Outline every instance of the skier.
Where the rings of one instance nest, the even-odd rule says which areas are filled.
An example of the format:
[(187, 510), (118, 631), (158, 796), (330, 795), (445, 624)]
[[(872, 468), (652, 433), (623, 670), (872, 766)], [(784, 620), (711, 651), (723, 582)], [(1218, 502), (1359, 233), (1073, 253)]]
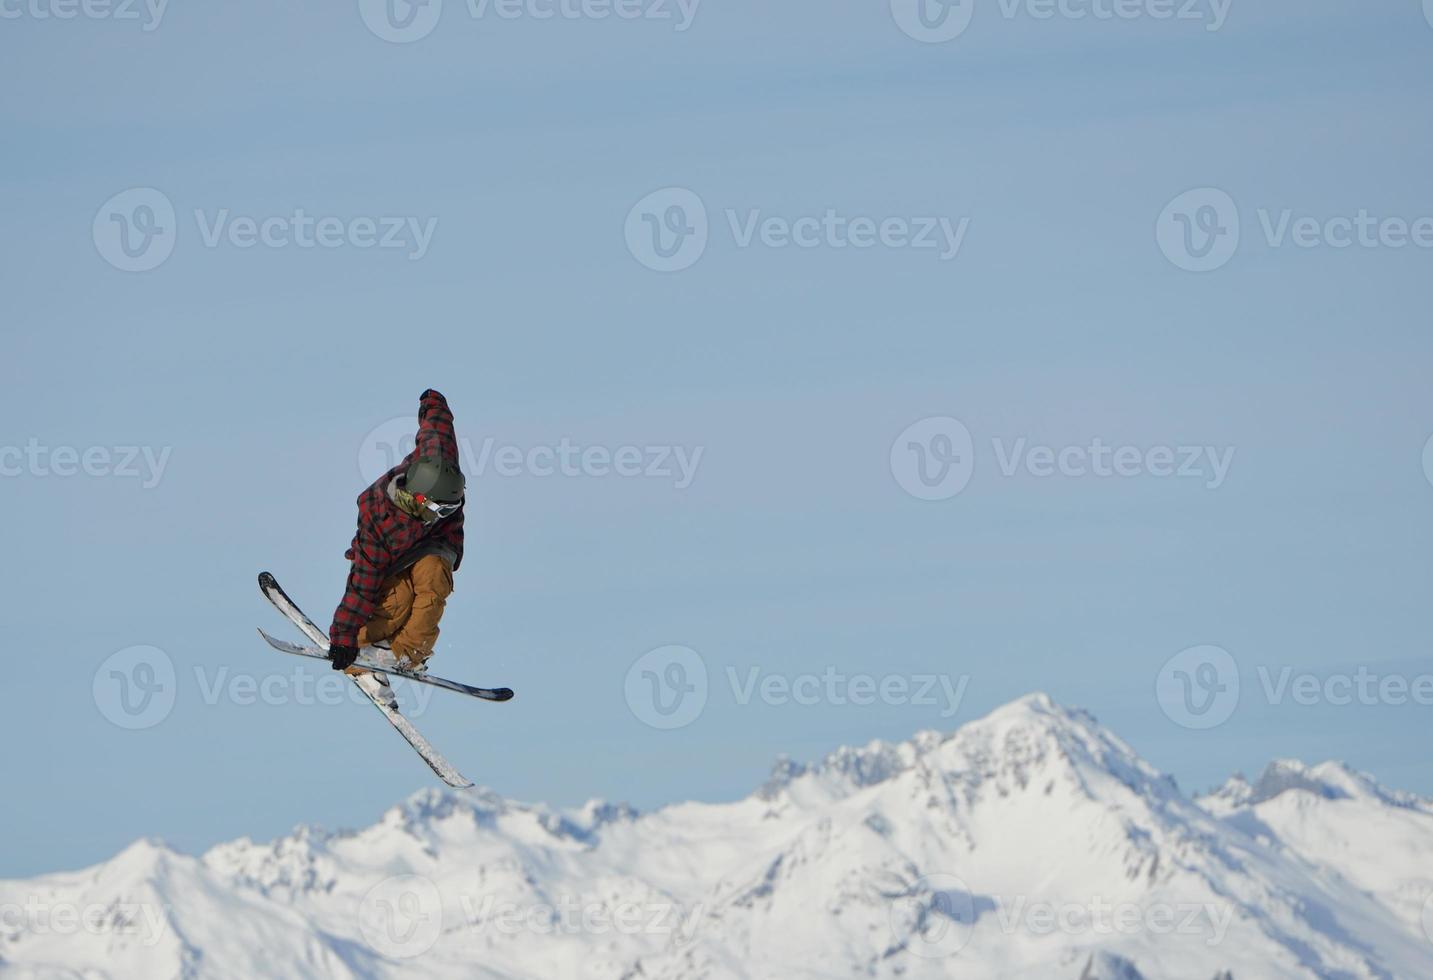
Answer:
[(358, 496), (358, 529), (346, 556), (352, 563), (345, 592), (329, 631), (332, 668), (357, 675), (366, 673), (353, 665), (362, 647), (389, 644), (398, 666), (421, 674), (433, 652), (447, 599), (453, 590), (453, 574), (462, 561), (465, 481), (460, 469), (452, 414), (443, 395), (429, 388), (420, 397), (415, 451)]

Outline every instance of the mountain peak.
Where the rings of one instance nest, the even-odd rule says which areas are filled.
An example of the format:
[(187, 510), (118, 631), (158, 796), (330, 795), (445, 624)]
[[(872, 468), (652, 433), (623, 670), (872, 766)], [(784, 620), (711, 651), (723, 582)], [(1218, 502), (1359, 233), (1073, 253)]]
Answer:
[(1037, 691), (1019, 697), (992, 711), (987, 717), (993, 717), (998, 715), (1007, 714), (1051, 715), (1065, 713), (1066, 709), (1060, 705), (1048, 694), (1044, 692)]
[(1358, 771), (1342, 762), (1332, 760), (1311, 766), (1297, 759), (1279, 759), (1270, 762), (1252, 783), (1241, 773), (1236, 773), (1223, 785), (1201, 799), (1217, 812), (1260, 805), (1291, 793), (1303, 793), (1327, 801), (1366, 800), (1397, 807), (1433, 811), (1433, 804), (1413, 794), (1387, 789), (1369, 774)]
[(1027, 785), (1036, 769), (1086, 788), (1107, 780), (1163, 798), (1178, 792), (1170, 778), (1153, 769), (1086, 710), (1064, 707), (1042, 692), (1035, 692), (1001, 706), (951, 732), (923, 731), (900, 743), (875, 740), (862, 747), (841, 746), (811, 766), (779, 756), (768, 779), (754, 795), (771, 802), (784, 794), (816, 806), (888, 781), (914, 769), (938, 773), (973, 790), (991, 779), (999, 786)]
[(162, 839), (157, 837), (142, 837), (136, 839), (115, 856), (136, 862), (150, 861), (178, 853)]
[(1348, 790), (1360, 781), (1360, 776), (1341, 763), (1326, 763), (1317, 767), (1311, 767), (1296, 759), (1271, 760), (1251, 788), (1250, 805), (1256, 805), (1290, 791), (1304, 791), (1326, 799), (1347, 799), (1353, 794)]

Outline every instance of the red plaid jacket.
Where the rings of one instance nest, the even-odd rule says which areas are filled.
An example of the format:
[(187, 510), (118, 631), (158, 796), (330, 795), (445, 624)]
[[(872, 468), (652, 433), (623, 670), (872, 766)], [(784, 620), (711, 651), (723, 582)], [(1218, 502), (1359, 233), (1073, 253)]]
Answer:
[(358, 496), (358, 520), (356, 536), (345, 555), (352, 563), (345, 594), (335, 613), (329, 633), (332, 645), (355, 646), (359, 630), (373, 618), (381, 598), (382, 584), (414, 549), (437, 541), (456, 551), (455, 570), (461, 562), (463, 551), (463, 510), (430, 526), (398, 509), (386, 492), (391, 481), (403, 473), (415, 458), (434, 455), (458, 463), (458, 448), (451, 412), (444, 396), (430, 388), (420, 398), (416, 446), (412, 453)]

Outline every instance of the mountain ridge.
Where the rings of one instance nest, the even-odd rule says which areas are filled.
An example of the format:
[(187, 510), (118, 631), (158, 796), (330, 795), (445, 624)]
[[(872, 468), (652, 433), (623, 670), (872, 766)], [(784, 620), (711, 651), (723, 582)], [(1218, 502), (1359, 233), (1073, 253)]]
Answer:
[[(777, 759), (770, 778), (747, 797), (726, 803), (676, 803), (646, 812), (596, 799), (570, 810), (508, 800), (490, 790), (422, 789), (391, 807), (370, 827), (337, 831), (306, 825), (267, 843), (240, 837), (190, 857), (146, 838), (92, 868), (0, 883), (0, 907), (42, 895), (49, 906), (105, 909), (111, 928), (62, 935), (27, 917), (17, 929), (0, 922), (0, 974), (87, 977), (280, 975), (359, 977), (581, 977), (654, 980), (741, 977), (1057, 977), (1123, 980), (1295, 977), (1376, 978), (1433, 975), (1433, 933), (1422, 916), (1433, 899), (1433, 802), (1391, 789), (1340, 764), (1276, 760), (1254, 784), (1237, 775), (1213, 793), (1193, 799), (1086, 712), (1033, 693), (950, 732), (922, 731), (906, 740), (837, 748), (813, 764)], [(1386, 841), (1365, 839), (1368, 826), (1378, 827)]]

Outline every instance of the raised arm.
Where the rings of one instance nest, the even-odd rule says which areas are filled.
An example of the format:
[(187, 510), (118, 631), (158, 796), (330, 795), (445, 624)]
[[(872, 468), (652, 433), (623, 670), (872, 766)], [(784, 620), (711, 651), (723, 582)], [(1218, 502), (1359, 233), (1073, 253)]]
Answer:
[(419, 426), (416, 440), (415, 457), (439, 457), (453, 463), (459, 463), (459, 451), (455, 433), (453, 416), (444, 395), (430, 388), (421, 395), (418, 417)]
[[(455, 463), (460, 463), (458, 445), (456, 439), (452, 414), (444, 396), (435, 390), (429, 389), (420, 396), (419, 430), (416, 442), (415, 457), (436, 455)], [(464, 515), (462, 510), (444, 521), (440, 532), (456, 555), (453, 565), (455, 570), (461, 565), (463, 554), (464, 532)]]

